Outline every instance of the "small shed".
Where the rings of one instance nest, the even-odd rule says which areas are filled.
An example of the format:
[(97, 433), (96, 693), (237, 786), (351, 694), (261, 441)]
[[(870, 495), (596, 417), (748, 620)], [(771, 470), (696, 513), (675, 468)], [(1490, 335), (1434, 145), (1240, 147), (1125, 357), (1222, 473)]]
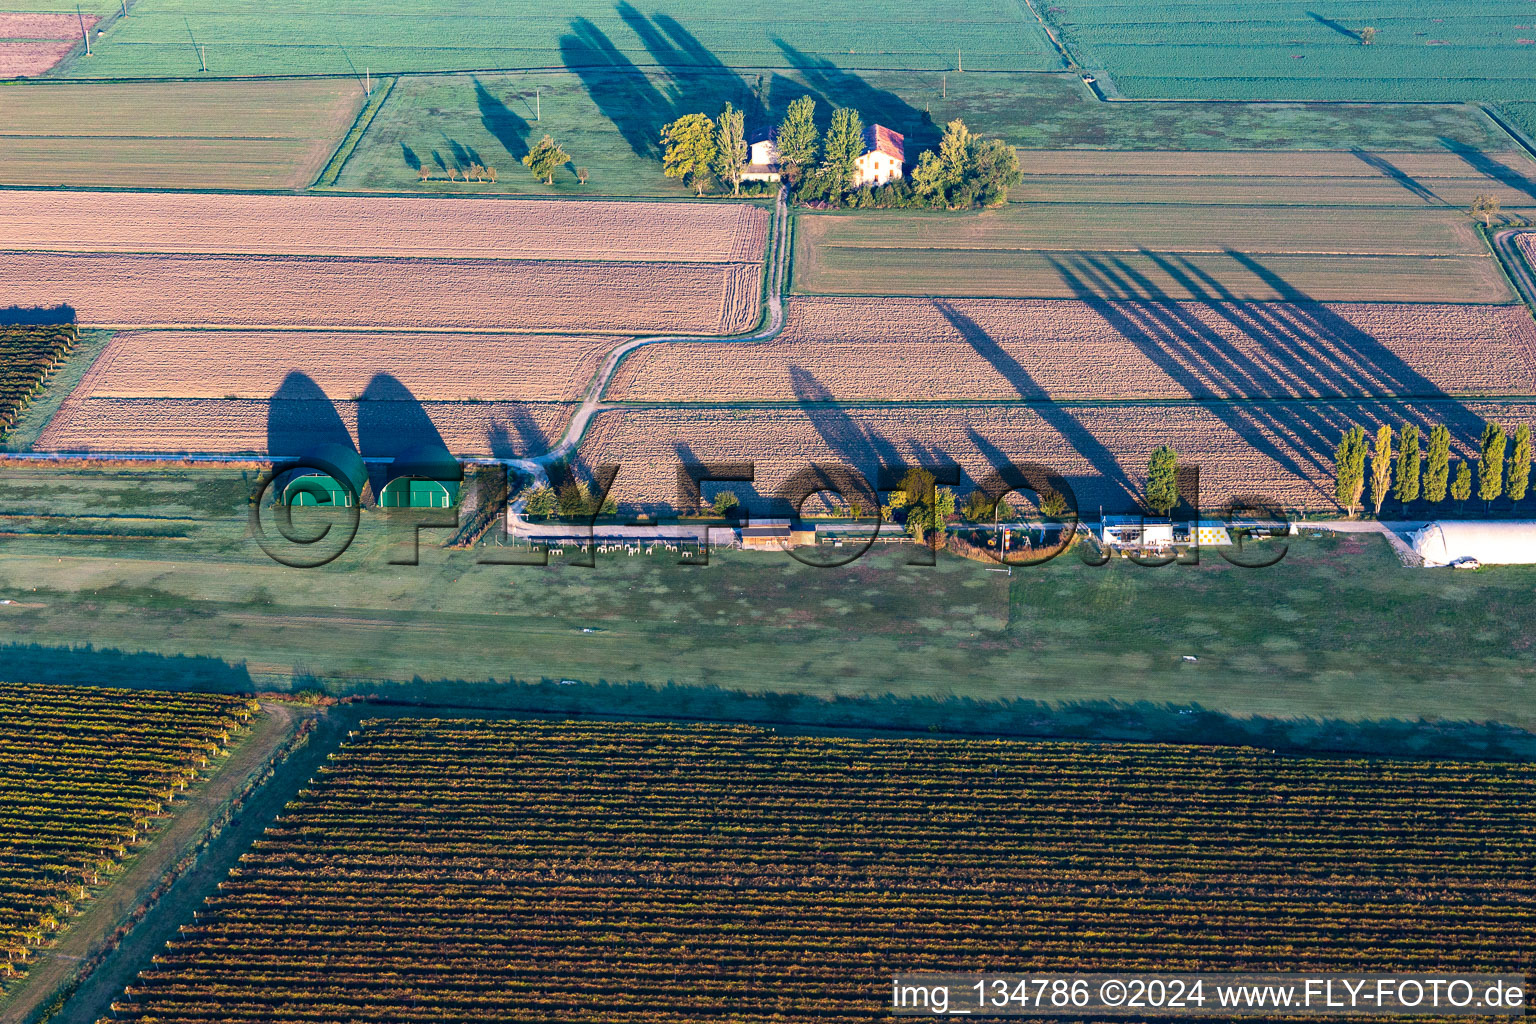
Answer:
[(387, 481), (381, 491), (379, 505), (384, 508), (450, 508), (457, 504), (464, 473), (462, 464), (441, 444), (430, 444), (414, 448), (396, 456), (387, 469)]
[(770, 525), (766, 526), (749, 526), (742, 529), (741, 534), (743, 550), (767, 550), (776, 551), (783, 550), (791, 545), (791, 531), (788, 525)]
[(754, 134), (749, 141), (749, 157), (742, 176), (743, 180), (754, 181), (776, 181), (780, 179), (779, 153), (771, 133), (765, 130)]
[(1105, 516), (1100, 525), (1100, 540), (1106, 545), (1114, 547), (1135, 547), (1158, 548), (1173, 544), (1174, 530), (1172, 522), (1166, 519), (1151, 519), (1139, 516)]
[(1411, 535), (1412, 548), (1428, 566), (1448, 566), (1463, 562), (1474, 561), (1480, 564), (1536, 564), (1536, 521), (1453, 521), (1433, 521)]

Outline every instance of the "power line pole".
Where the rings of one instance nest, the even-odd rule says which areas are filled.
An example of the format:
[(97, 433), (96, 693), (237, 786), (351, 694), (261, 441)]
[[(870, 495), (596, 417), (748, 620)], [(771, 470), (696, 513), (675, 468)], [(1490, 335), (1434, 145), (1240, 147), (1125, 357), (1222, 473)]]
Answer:
[(126, 18), (128, 16), (128, 12), (126, 4), (126, 0), (120, 0), (122, 8), (122, 16)]
[(947, 99), (947, 72), (941, 76), (941, 98)]
[(203, 45), (199, 45), (200, 70), (205, 73), (207, 72), (206, 59), (206, 47)]
[(963, 72), (963, 63), (961, 50), (957, 49), (957, 72)]
[(541, 123), (541, 91), (540, 87), (536, 87), (536, 121)]
[(88, 56), (92, 55), (89, 33), (83, 19), (83, 14), (79, 5), (77, 3), (77, 16), (79, 20), (85, 47), (85, 55)]
[(366, 66), (365, 67), (365, 96), (371, 96), (371, 68)]

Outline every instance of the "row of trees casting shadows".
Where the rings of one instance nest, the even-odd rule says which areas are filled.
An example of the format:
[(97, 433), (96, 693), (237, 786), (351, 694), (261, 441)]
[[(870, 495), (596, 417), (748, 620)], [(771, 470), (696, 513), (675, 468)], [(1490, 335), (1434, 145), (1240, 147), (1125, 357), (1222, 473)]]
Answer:
[[(1154, 281), (1119, 257), (1085, 255), (1054, 258), (1054, 267), (1081, 300), (1175, 383), (1197, 395), (1218, 394), (1259, 400), (1209, 401), (1199, 405), (1265, 458), (1299, 479), (1327, 480), (1332, 472), (1331, 454), (1341, 434), (1361, 418), (1367, 428), (1406, 417), (1424, 428), (1443, 422), (1458, 441), (1470, 445), (1484, 421), (1366, 332), (1298, 290), (1250, 256), (1234, 252), (1228, 255), (1285, 299), (1285, 305), (1244, 302), (1214, 276), (1185, 259), (1144, 251), (1142, 256), (1273, 359), (1269, 366), (1236, 349), (1190, 306), (1169, 300)], [(1139, 508), (1142, 481), (1129, 475), (1115, 453), (1081, 423), (1071, 408), (1051, 402), (1046, 387), (979, 324), (954, 303), (935, 300), (939, 311), (970, 345), (1093, 470), (1065, 477), (1083, 508), (1101, 504), (1114, 512)], [(950, 465), (954, 458), (909, 435), (898, 444), (855, 416), (809, 370), (794, 365), (787, 368), (798, 405), (836, 460), (865, 472), (916, 460), (932, 465)], [(357, 447), (364, 457), (390, 457), (417, 445), (444, 442), (424, 407), (396, 377), (381, 373), (372, 379), (357, 403)], [(321, 388), (306, 374), (292, 371), (274, 393), (268, 412), (268, 453), (292, 456), (328, 442), (352, 445), (352, 435)], [(547, 450), (551, 440), (520, 405), (510, 402), (485, 441), (488, 452), (498, 458), (534, 455)], [(967, 428), (968, 441), (994, 466), (1034, 461), (1040, 453), (1003, 450), (974, 429)], [(770, 496), (735, 487), (758, 511), (787, 514)], [(673, 447), (680, 464), (706, 462), (682, 441)], [(1292, 391), (1326, 401), (1265, 400)], [(634, 510), (663, 514), (673, 509), (659, 503)], [(752, 451), (730, 452), (732, 459), (751, 460)]]
[(1102, 700), (1053, 703), (1024, 699), (989, 700), (961, 697), (825, 696), (801, 693), (746, 693), (716, 686), (606, 682), (555, 686), (553, 680), (430, 680), (419, 677), (408, 682), (328, 681), (299, 670), (288, 679), (252, 678), (245, 665), (210, 657), (33, 644), (0, 645), (0, 656), (12, 681), (235, 693), (319, 691), (336, 696), (362, 697), (395, 705), (420, 705), (424, 714), (451, 716), (457, 708), (469, 713), (490, 712), (748, 722), (818, 729), (1070, 739), (1143, 741), (1250, 746), (1286, 753), (1340, 752), (1420, 758), (1530, 760), (1536, 757), (1536, 734), (1515, 727), (1486, 722), (1384, 718), (1356, 721), (1334, 719), (1238, 717), (1192, 705)]

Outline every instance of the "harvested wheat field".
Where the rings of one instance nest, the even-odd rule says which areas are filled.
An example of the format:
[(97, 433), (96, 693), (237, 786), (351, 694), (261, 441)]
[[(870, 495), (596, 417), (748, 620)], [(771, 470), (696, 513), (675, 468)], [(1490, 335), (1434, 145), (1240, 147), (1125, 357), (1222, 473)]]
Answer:
[(304, 376), (303, 387), (330, 400), (350, 400), (367, 394), (382, 374), (420, 401), (557, 401), (578, 399), (605, 353), (622, 339), (555, 335), (491, 335), (222, 331), (140, 331), (118, 333), (73, 392), (91, 398), (269, 399)]
[(751, 345), (689, 344), (647, 346), (627, 357), (605, 397), (638, 402), (707, 401), (905, 401), (1345, 397), (1536, 396), (1536, 323), (1524, 306), (1309, 304), (870, 298), (794, 298), (789, 303), (786, 330), (774, 341)]
[(19, 305), (71, 304), (83, 324), (99, 327), (149, 327), (342, 328), (372, 330), (569, 331), (580, 333), (734, 334), (747, 330), (758, 320), (761, 270), (757, 264), (660, 263), (587, 263), (462, 259), (389, 259), (258, 256), (14, 253), (0, 257), (0, 293)]
[(80, 40), (82, 30), (89, 31), (100, 20), (95, 16), (55, 13), (0, 12), (0, 78), (32, 77), (47, 71), (69, 54)]
[(298, 455), (322, 443), (338, 442), (356, 445), (363, 455), (387, 457), (438, 439), (457, 455), (507, 457), (539, 454), (548, 449), (571, 416), (575, 405), (564, 403), (477, 402), (463, 403), (382, 399), (362, 402), (315, 399), (250, 400), (93, 398), (73, 395), (52, 419), (34, 447), (38, 450), (83, 452), (100, 451)]
[(761, 262), (766, 238), (768, 211), (748, 204), (615, 202), (567, 200), (483, 199), (29, 191), (0, 194), (0, 235), (5, 249), (59, 252), (179, 253), (323, 256), (704, 263)]
[(786, 508), (766, 500), (793, 473), (817, 462), (851, 465), (875, 483), (879, 464), (919, 463), (959, 465), (969, 486), (998, 464), (1035, 462), (1050, 467), (1068, 481), (1082, 510), (1131, 511), (1137, 508), (1150, 453), (1162, 443), (1176, 447), (1184, 463), (1200, 465), (1202, 505), (1216, 509), (1235, 498), (1259, 498), (1289, 508), (1332, 508), (1332, 455), (1341, 432), (1356, 422), (1372, 431), (1380, 422), (1407, 419), (1424, 427), (1443, 422), (1451, 427), (1459, 457), (1471, 453), (1484, 415), (1509, 425), (1536, 421), (1536, 403), (1462, 403), (1448, 401), (1397, 403), (1236, 402), (1201, 405), (1060, 405), (1048, 403), (1002, 407), (815, 407), (803, 409), (705, 410), (632, 409), (599, 414), (579, 449), (585, 465), (620, 464), (612, 494), (624, 507), (659, 511), (677, 506), (677, 468), (683, 451), (690, 462), (755, 462), (755, 483), (730, 485), (752, 512), (785, 514)]

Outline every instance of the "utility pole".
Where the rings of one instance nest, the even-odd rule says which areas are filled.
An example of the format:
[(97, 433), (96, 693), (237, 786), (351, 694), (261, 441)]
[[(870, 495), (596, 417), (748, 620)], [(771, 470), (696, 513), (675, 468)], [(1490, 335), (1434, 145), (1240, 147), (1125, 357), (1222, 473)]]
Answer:
[(963, 63), (961, 50), (957, 49), (957, 72), (963, 73)]
[(541, 123), (541, 88), (536, 86), (536, 121)]
[(200, 70), (205, 73), (207, 72), (206, 59), (206, 49), (205, 45), (199, 45)]
[(371, 68), (366, 66), (365, 67), (365, 96), (371, 96)]
[(126, 0), (120, 0), (122, 8), (122, 16), (126, 18), (128, 16), (128, 12), (126, 4)]
[(79, 20), (85, 48), (85, 55), (88, 56), (92, 55), (89, 33), (83, 19), (83, 13), (77, 3), (77, 16)]

